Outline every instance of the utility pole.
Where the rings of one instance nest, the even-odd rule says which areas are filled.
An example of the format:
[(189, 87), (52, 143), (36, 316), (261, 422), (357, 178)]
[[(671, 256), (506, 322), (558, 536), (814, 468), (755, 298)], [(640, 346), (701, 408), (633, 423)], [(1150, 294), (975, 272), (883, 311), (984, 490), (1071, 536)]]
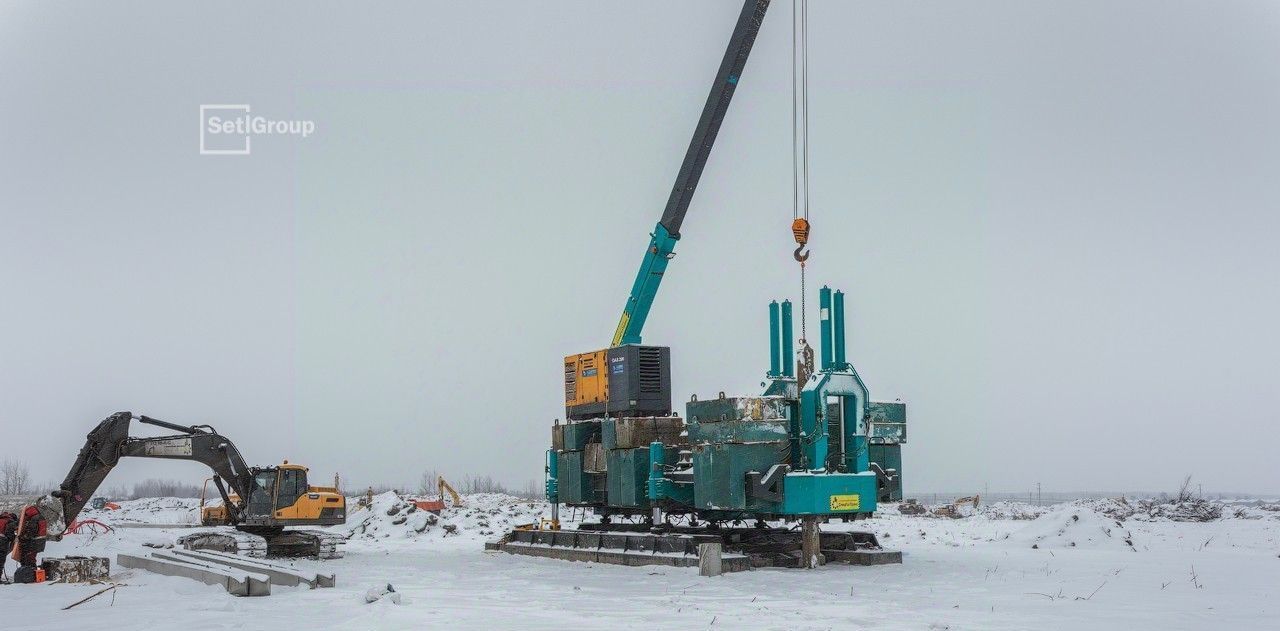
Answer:
[(1036, 502), (1037, 506), (1042, 506), (1041, 487), (1041, 483), (1037, 481), (1036, 498)]

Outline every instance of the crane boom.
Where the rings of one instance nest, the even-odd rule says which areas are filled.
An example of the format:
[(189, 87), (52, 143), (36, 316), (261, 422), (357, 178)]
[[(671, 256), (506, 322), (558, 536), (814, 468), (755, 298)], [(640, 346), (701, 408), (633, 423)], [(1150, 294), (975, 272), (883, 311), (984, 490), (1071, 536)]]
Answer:
[(676, 244), (680, 237), (680, 229), (725, 115), (769, 4), (771, 0), (745, 0), (728, 45), (661, 218), (655, 227), (612, 341), (612, 346), (641, 343), (641, 332)]

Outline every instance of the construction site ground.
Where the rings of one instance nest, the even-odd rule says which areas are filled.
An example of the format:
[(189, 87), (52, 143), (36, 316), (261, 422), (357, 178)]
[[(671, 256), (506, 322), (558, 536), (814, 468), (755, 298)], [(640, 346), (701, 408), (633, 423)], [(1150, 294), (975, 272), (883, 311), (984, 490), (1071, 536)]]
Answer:
[[(118, 528), (113, 533), (72, 535), (48, 547), (46, 556), (91, 555), (111, 556), (113, 580), (128, 585), (64, 612), (60, 609), (102, 588), (88, 585), (0, 585), (0, 605), (6, 628), (154, 628), (156, 619), (182, 629), (348, 628), (353, 629), (425, 628), (441, 622), (455, 628), (584, 629), (588, 628), (917, 629), (1144, 629), (1265, 628), (1280, 620), (1280, 510), (1230, 508), (1211, 522), (1183, 522), (1141, 515), (1116, 522), (1106, 502), (1079, 502), (1046, 509), (1013, 504), (985, 507), (959, 519), (900, 515), (891, 503), (873, 520), (856, 525), (875, 532), (884, 545), (904, 551), (903, 564), (871, 567), (828, 566), (812, 571), (767, 569), (707, 578), (690, 569), (573, 563), (482, 551), (484, 542), (548, 512), (546, 503), (493, 494), (464, 496), (467, 507), (433, 515), (387, 493), (337, 528), (350, 535), (343, 559), (313, 563), (338, 576), (336, 589), (277, 588), (266, 598), (239, 598), (195, 581), (115, 567), (115, 554), (147, 551), (145, 544), (164, 545), (190, 529), (170, 527)], [(194, 507), (193, 501), (166, 498), (123, 503), (122, 511), (90, 511), (84, 516), (119, 525), (181, 525)], [(366, 592), (390, 583), (401, 597), (398, 604), (387, 598), (366, 604)]]

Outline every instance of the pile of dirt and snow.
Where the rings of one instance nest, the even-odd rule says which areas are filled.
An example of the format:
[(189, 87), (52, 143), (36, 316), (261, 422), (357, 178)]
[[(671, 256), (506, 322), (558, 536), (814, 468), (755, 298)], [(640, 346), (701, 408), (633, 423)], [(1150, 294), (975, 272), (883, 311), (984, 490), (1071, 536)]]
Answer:
[(1124, 497), (1117, 498), (1083, 499), (1072, 501), (1070, 505), (1091, 510), (1115, 521), (1124, 521), (1136, 514), (1137, 508)]
[(960, 519), (978, 516), (994, 520), (1032, 520), (1044, 513), (1047, 508), (1016, 501), (999, 501), (989, 504), (979, 504), (978, 508), (970, 504), (960, 504), (948, 503), (932, 505), (921, 504), (913, 500), (907, 500), (897, 505), (897, 510), (900, 514), (936, 518)]
[[(374, 496), (369, 507), (350, 512), (346, 525), (334, 527), (345, 531), (349, 540), (357, 541), (398, 540), (452, 537), (456, 536), (467, 539), (488, 539), (506, 532), (517, 526), (532, 523), (549, 514), (549, 505), (544, 501), (522, 499), (502, 494), (490, 493), (463, 495), (462, 507), (447, 507), (438, 515), (416, 507), (412, 498), (401, 497), (392, 491)], [(349, 505), (356, 506), (355, 501), (349, 499)]]
[(978, 512), (984, 517), (995, 520), (1033, 520), (1045, 513), (1048, 509), (1044, 507), (1016, 501), (999, 501), (989, 504), (982, 505)]
[(1132, 534), (1118, 521), (1081, 504), (1069, 503), (1056, 506), (1035, 519), (1021, 529), (1009, 534), (1007, 541), (1037, 549), (1068, 548), (1119, 548), (1136, 549)]
[(1070, 505), (1089, 509), (1117, 521), (1171, 522), (1209, 522), (1221, 519), (1263, 519), (1273, 516), (1280, 519), (1280, 506), (1269, 506), (1264, 503), (1257, 505), (1238, 505), (1215, 500), (1196, 498), (1173, 499), (1163, 498), (1130, 501), (1123, 497), (1112, 498), (1075, 500)]
[[(897, 509), (900, 514), (914, 516), (928, 514), (928, 508), (914, 499), (909, 499), (897, 504)], [(881, 504), (880, 507), (883, 510), (887, 509), (888, 504)]]
[(1242, 519), (1247, 520), (1270, 519), (1280, 520), (1280, 504), (1261, 503), (1253, 505), (1240, 505), (1228, 503), (1223, 505), (1223, 519)]
[(1197, 498), (1185, 499), (1175, 500), (1143, 500), (1138, 502), (1138, 511), (1133, 515), (1134, 520), (1149, 521), (1208, 522), (1220, 519), (1223, 514), (1223, 508), (1220, 502)]
[(81, 519), (93, 518), (105, 523), (126, 524), (132, 523), (160, 525), (190, 525), (199, 523), (199, 498), (157, 497), (123, 501), (118, 502), (120, 509), (96, 509), (86, 506), (81, 513)]
[(905, 515), (959, 519), (977, 516), (993, 520), (1033, 520), (1059, 507), (1072, 507), (1092, 512), (1118, 522), (1129, 520), (1151, 522), (1169, 521), (1182, 522), (1208, 522), (1226, 518), (1235, 519), (1280, 519), (1280, 506), (1264, 503), (1253, 505), (1238, 505), (1198, 498), (1177, 500), (1167, 498), (1130, 501), (1124, 497), (1080, 499), (1050, 507), (1045, 507), (1017, 501), (1001, 501), (982, 505), (975, 510), (972, 506), (951, 504), (926, 505), (908, 501), (898, 505), (898, 512)]

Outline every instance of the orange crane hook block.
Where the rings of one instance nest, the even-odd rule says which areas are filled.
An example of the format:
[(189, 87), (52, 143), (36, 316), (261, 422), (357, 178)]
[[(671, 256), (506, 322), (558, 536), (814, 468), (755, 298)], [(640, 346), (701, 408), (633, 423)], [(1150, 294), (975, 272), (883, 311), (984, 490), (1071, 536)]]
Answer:
[(798, 245), (793, 255), (796, 260), (803, 264), (809, 257), (809, 252), (803, 251), (807, 243), (810, 227), (808, 220), (802, 217), (794, 219), (792, 225), (792, 229), (794, 237)]

